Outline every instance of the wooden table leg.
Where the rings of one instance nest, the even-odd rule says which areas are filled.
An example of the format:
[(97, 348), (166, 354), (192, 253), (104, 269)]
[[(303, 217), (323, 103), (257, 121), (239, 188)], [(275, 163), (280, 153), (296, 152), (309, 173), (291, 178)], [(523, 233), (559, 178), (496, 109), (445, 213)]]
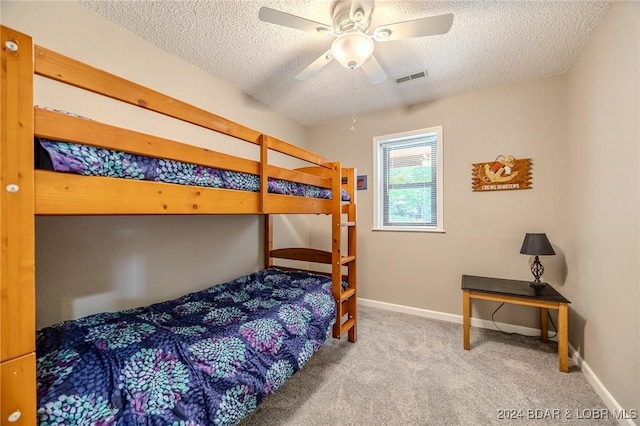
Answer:
[(567, 373), (569, 372), (568, 363), (568, 308), (566, 303), (560, 303), (558, 310), (558, 345), (559, 367), (560, 371)]
[(465, 290), (463, 293), (463, 346), (465, 350), (470, 350), (470, 317), (471, 311), (470, 296), (470, 292)]
[(541, 336), (541, 340), (544, 344), (548, 342), (548, 309), (546, 308), (542, 308), (541, 306), (540, 311), (540, 324)]

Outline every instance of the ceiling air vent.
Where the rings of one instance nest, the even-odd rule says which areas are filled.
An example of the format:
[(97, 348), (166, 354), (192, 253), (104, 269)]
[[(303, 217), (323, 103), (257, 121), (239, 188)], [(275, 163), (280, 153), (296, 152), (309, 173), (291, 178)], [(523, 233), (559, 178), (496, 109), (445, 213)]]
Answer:
[(398, 77), (393, 78), (398, 85), (407, 83), (413, 81), (428, 77), (428, 73), (426, 69), (422, 71), (416, 72)]

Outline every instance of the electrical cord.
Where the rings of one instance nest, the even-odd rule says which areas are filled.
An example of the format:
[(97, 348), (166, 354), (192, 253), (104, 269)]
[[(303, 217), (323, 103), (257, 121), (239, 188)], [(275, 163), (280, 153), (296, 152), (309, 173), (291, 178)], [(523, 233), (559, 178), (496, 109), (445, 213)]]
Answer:
[[(503, 302), (495, 309), (491, 316), (491, 319), (496, 329), (506, 335), (517, 335), (527, 337), (531, 337), (533, 336), (525, 335), (520, 333), (512, 332), (506, 332), (500, 329), (497, 325), (494, 319), (495, 314), (497, 313), (499, 309), (501, 309), (505, 302)], [(557, 335), (557, 329), (548, 311), (547, 310), (547, 315), (550, 322), (555, 333), (552, 337), (551, 335), (550, 338), (555, 338)]]

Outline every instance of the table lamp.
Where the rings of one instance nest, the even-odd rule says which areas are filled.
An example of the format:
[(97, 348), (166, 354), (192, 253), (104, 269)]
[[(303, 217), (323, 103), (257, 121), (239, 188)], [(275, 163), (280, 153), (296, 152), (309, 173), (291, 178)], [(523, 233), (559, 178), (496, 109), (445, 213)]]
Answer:
[(532, 263), (531, 268), (532, 273), (535, 279), (530, 285), (535, 288), (541, 288), (546, 285), (540, 281), (544, 271), (544, 268), (539, 259), (539, 255), (555, 255), (555, 252), (545, 233), (526, 233), (520, 252), (522, 254), (531, 255), (535, 256), (534, 262)]

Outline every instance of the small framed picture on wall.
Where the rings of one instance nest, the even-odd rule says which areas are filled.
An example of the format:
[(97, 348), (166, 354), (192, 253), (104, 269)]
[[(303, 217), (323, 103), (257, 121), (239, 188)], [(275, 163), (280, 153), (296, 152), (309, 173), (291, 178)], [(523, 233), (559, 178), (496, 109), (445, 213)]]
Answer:
[(367, 188), (367, 176), (365, 175), (358, 175), (357, 178), (356, 186), (357, 190), (366, 190)]
[[(366, 190), (367, 188), (367, 175), (358, 175), (356, 181), (356, 189), (359, 190)], [(347, 179), (348, 178), (344, 177), (342, 179), (342, 183), (345, 184), (347, 183)]]

